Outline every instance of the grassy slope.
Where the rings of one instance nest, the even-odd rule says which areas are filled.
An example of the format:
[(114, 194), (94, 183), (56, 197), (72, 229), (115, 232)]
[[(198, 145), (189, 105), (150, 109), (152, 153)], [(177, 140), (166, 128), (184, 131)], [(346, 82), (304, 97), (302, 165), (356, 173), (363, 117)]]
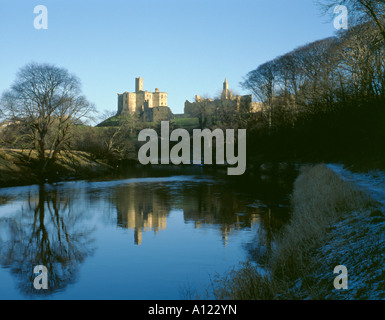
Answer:
[[(385, 257), (384, 235), (385, 231), (385, 216), (378, 208), (376, 203), (350, 183), (342, 180), (337, 174), (322, 165), (304, 169), (295, 182), (292, 198), (292, 218), (277, 240), (270, 254), (267, 275), (260, 275), (255, 267), (249, 263), (242, 264), (240, 268), (229, 271), (225, 276), (217, 277), (213, 282), (212, 295), (218, 299), (376, 299), (385, 297), (384, 261)], [(332, 272), (337, 265), (346, 265), (349, 273), (349, 289), (341, 291), (334, 289), (333, 282), (336, 275)]]
[[(39, 182), (39, 178), (35, 173), (33, 169), (33, 164), (36, 158), (36, 154), (32, 152), (29, 160), (28, 157), (29, 152), (16, 149), (0, 149), (0, 187), (29, 184)], [(85, 177), (90, 177), (109, 172), (110, 169), (107, 165), (94, 161), (87, 152), (73, 151), (70, 156), (59, 155), (57, 162), (49, 178), (53, 180), (71, 177), (76, 177), (80, 178)]]
[[(184, 118), (176, 118), (172, 120), (175, 124), (175, 126), (179, 128), (183, 128), (188, 130), (190, 129), (194, 129), (199, 127), (199, 123), (198, 118), (188, 118), (182, 117)], [(104, 121), (97, 125), (98, 128), (107, 127), (115, 127), (119, 126), (120, 123), (123, 118), (122, 116), (114, 116)], [(143, 128), (152, 128), (156, 126), (156, 123), (144, 122), (140, 122), (140, 126)]]
[(193, 128), (199, 128), (199, 123), (198, 118), (175, 118), (174, 121), (176, 126), (181, 127), (186, 129)]

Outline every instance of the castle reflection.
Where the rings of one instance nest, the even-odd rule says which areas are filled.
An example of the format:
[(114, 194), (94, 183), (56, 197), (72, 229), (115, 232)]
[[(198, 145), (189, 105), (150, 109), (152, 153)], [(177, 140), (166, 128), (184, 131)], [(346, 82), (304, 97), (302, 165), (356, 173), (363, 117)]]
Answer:
[(167, 219), (172, 209), (182, 211), (185, 223), (193, 224), (195, 228), (215, 227), (219, 230), (224, 245), (228, 243), (228, 238), (231, 233), (246, 228), (251, 228), (253, 224), (268, 224), (274, 228), (274, 223), (271, 219), (271, 210), (262, 205), (258, 206), (251, 206), (253, 199), (230, 189), (226, 186), (219, 184), (172, 181), (154, 184), (140, 183), (133, 183), (116, 189), (113, 199), (117, 209), (117, 223), (119, 227), (126, 228), (134, 230), (134, 242), (137, 246), (142, 244), (143, 233), (150, 231), (157, 233), (167, 228)]
[(142, 233), (153, 230), (156, 234), (160, 230), (166, 230), (167, 216), (169, 214), (171, 207), (167, 200), (166, 190), (161, 189), (155, 190), (151, 190), (155, 186), (150, 186), (133, 183), (116, 190), (115, 198), (115, 202), (117, 209), (117, 220), (118, 226), (131, 229), (134, 229), (134, 242), (138, 245), (142, 244)]

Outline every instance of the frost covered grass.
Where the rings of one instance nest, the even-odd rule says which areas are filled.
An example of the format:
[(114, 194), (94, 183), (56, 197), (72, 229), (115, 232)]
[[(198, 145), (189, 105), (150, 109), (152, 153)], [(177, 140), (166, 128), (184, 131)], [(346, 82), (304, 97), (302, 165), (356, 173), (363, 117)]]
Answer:
[[(290, 289), (284, 295), (292, 299), (370, 300), (385, 299), (385, 216), (381, 211), (374, 209), (370, 210), (358, 211), (346, 216), (332, 227), (322, 245), (313, 251), (312, 259), (308, 271), (302, 278), (298, 279)], [(335, 290), (332, 284), (336, 275), (331, 272), (336, 265), (345, 265), (348, 270), (348, 290)]]
[(311, 250), (322, 243), (327, 234), (327, 229), (343, 216), (349, 213), (371, 207), (373, 203), (367, 194), (361, 191), (351, 183), (344, 181), (336, 174), (331, 170), (322, 165), (318, 165), (313, 167), (304, 167), (295, 182), (291, 201), (293, 210), (291, 220), (277, 240), (276, 246), (271, 253), (271, 266), (273, 275), (285, 281), (292, 280), (305, 273), (308, 268), (308, 261), (311, 255)]
[[(368, 299), (376, 297), (384, 297), (381, 292), (385, 290), (384, 269), (385, 251), (384, 247), (385, 215), (377, 208), (378, 204), (365, 192), (360, 190), (353, 184), (343, 180), (330, 169), (323, 165), (317, 165), (313, 167), (304, 167), (295, 182), (291, 199), (292, 207), (292, 215), (289, 223), (277, 238), (269, 256), (267, 275), (261, 275), (251, 263), (244, 263), (237, 269), (233, 269), (223, 276), (217, 276), (212, 284), (214, 298), (221, 299)], [(336, 265), (344, 265), (348, 268), (350, 289), (341, 291), (334, 289), (333, 282), (336, 276), (333, 271)]]

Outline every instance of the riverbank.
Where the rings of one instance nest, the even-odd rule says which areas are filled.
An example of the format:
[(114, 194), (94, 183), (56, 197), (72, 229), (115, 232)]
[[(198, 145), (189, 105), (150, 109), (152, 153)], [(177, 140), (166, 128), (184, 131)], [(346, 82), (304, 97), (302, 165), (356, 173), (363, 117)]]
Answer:
[[(291, 200), (292, 210), (290, 222), (276, 239), (275, 244), (269, 253), (269, 259), (264, 267), (267, 272), (263, 274), (251, 263), (246, 263), (213, 280), (212, 293), (216, 299), (343, 299), (383, 299), (385, 295), (385, 245), (385, 217), (380, 203), (371, 198), (368, 193), (345, 180), (323, 164), (310, 167), (304, 167), (295, 182)], [(337, 265), (345, 265), (348, 270), (348, 290), (335, 290), (333, 283), (337, 275), (332, 272)]]
[[(127, 178), (168, 176), (177, 175), (211, 175), (234, 184), (239, 188), (249, 190), (259, 183), (263, 183), (267, 193), (274, 193), (273, 198), (277, 193), (286, 194), (291, 191), (292, 184), (298, 173), (297, 166), (292, 163), (284, 162), (276, 163), (270, 162), (266, 164), (251, 158), (245, 174), (238, 176), (227, 176), (227, 166), (205, 165), (149, 165), (143, 166), (134, 159), (125, 159), (111, 163), (107, 160), (96, 160), (94, 156), (87, 152), (81, 151), (73, 151), (60, 153), (55, 163), (46, 174), (43, 180), (36, 171), (38, 165), (37, 156), (34, 151), (3, 148), (0, 152), (0, 187), (7, 187), (27, 185), (41, 183), (42, 181), (51, 182), (64, 181), (68, 180), (101, 178), (105, 179), (114, 178)], [(274, 190), (270, 190), (268, 186), (271, 179)]]
[[(30, 154), (28, 150), (12, 149), (0, 149), (0, 187), (7, 187), (41, 183), (41, 178), (36, 172), (35, 168), (37, 160), (35, 151)], [(90, 178), (104, 175), (112, 172), (113, 168), (104, 163), (94, 160), (89, 153), (80, 151), (73, 151), (64, 155), (59, 155), (55, 164), (47, 174), (46, 181), (52, 182), (57, 181), (75, 179)]]

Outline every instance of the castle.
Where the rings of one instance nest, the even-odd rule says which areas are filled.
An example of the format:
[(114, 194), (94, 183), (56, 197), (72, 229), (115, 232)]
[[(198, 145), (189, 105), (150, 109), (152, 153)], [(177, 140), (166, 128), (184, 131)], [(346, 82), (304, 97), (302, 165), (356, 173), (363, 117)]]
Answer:
[[(167, 121), (173, 118), (174, 116), (169, 107), (167, 101), (167, 92), (160, 92), (157, 87), (154, 92), (143, 91), (143, 79), (139, 77), (135, 79), (135, 92), (125, 92), (121, 94), (118, 93), (118, 109), (117, 116), (133, 113), (138, 113), (142, 122), (154, 122)], [(183, 115), (175, 115), (175, 117), (180, 117), (193, 118), (198, 116), (203, 105), (209, 114), (221, 109), (233, 112), (238, 112), (242, 113), (249, 112), (261, 112), (262, 104), (252, 101), (252, 95), (233, 95), (229, 89), (229, 84), (225, 78), (221, 95), (218, 99), (204, 99), (200, 96), (196, 94), (194, 103), (186, 100)]]
[(151, 122), (156, 122), (164, 120), (169, 120), (172, 116), (171, 111), (167, 104), (167, 92), (160, 92), (157, 87), (154, 92), (143, 91), (143, 78), (140, 77), (135, 79), (135, 92), (125, 92), (122, 94), (118, 94), (118, 109), (117, 116), (122, 115), (126, 115), (132, 113), (138, 113), (140, 116), (142, 121)]
[(196, 117), (203, 105), (208, 113), (214, 112), (217, 108), (225, 108), (229, 111), (245, 113), (243, 112), (256, 112), (261, 111), (261, 104), (252, 101), (252, 95), (233, 95), (229, 89), (227, 79), (226, 77), (223, 85), (223, 89), (220, 98), (214, 100), (212, 99), (205, 99), (198, 95), (195, 96), (195, 102), (190, 102), (186, 100), (184, 109), (184, 113), (186, 117)]

